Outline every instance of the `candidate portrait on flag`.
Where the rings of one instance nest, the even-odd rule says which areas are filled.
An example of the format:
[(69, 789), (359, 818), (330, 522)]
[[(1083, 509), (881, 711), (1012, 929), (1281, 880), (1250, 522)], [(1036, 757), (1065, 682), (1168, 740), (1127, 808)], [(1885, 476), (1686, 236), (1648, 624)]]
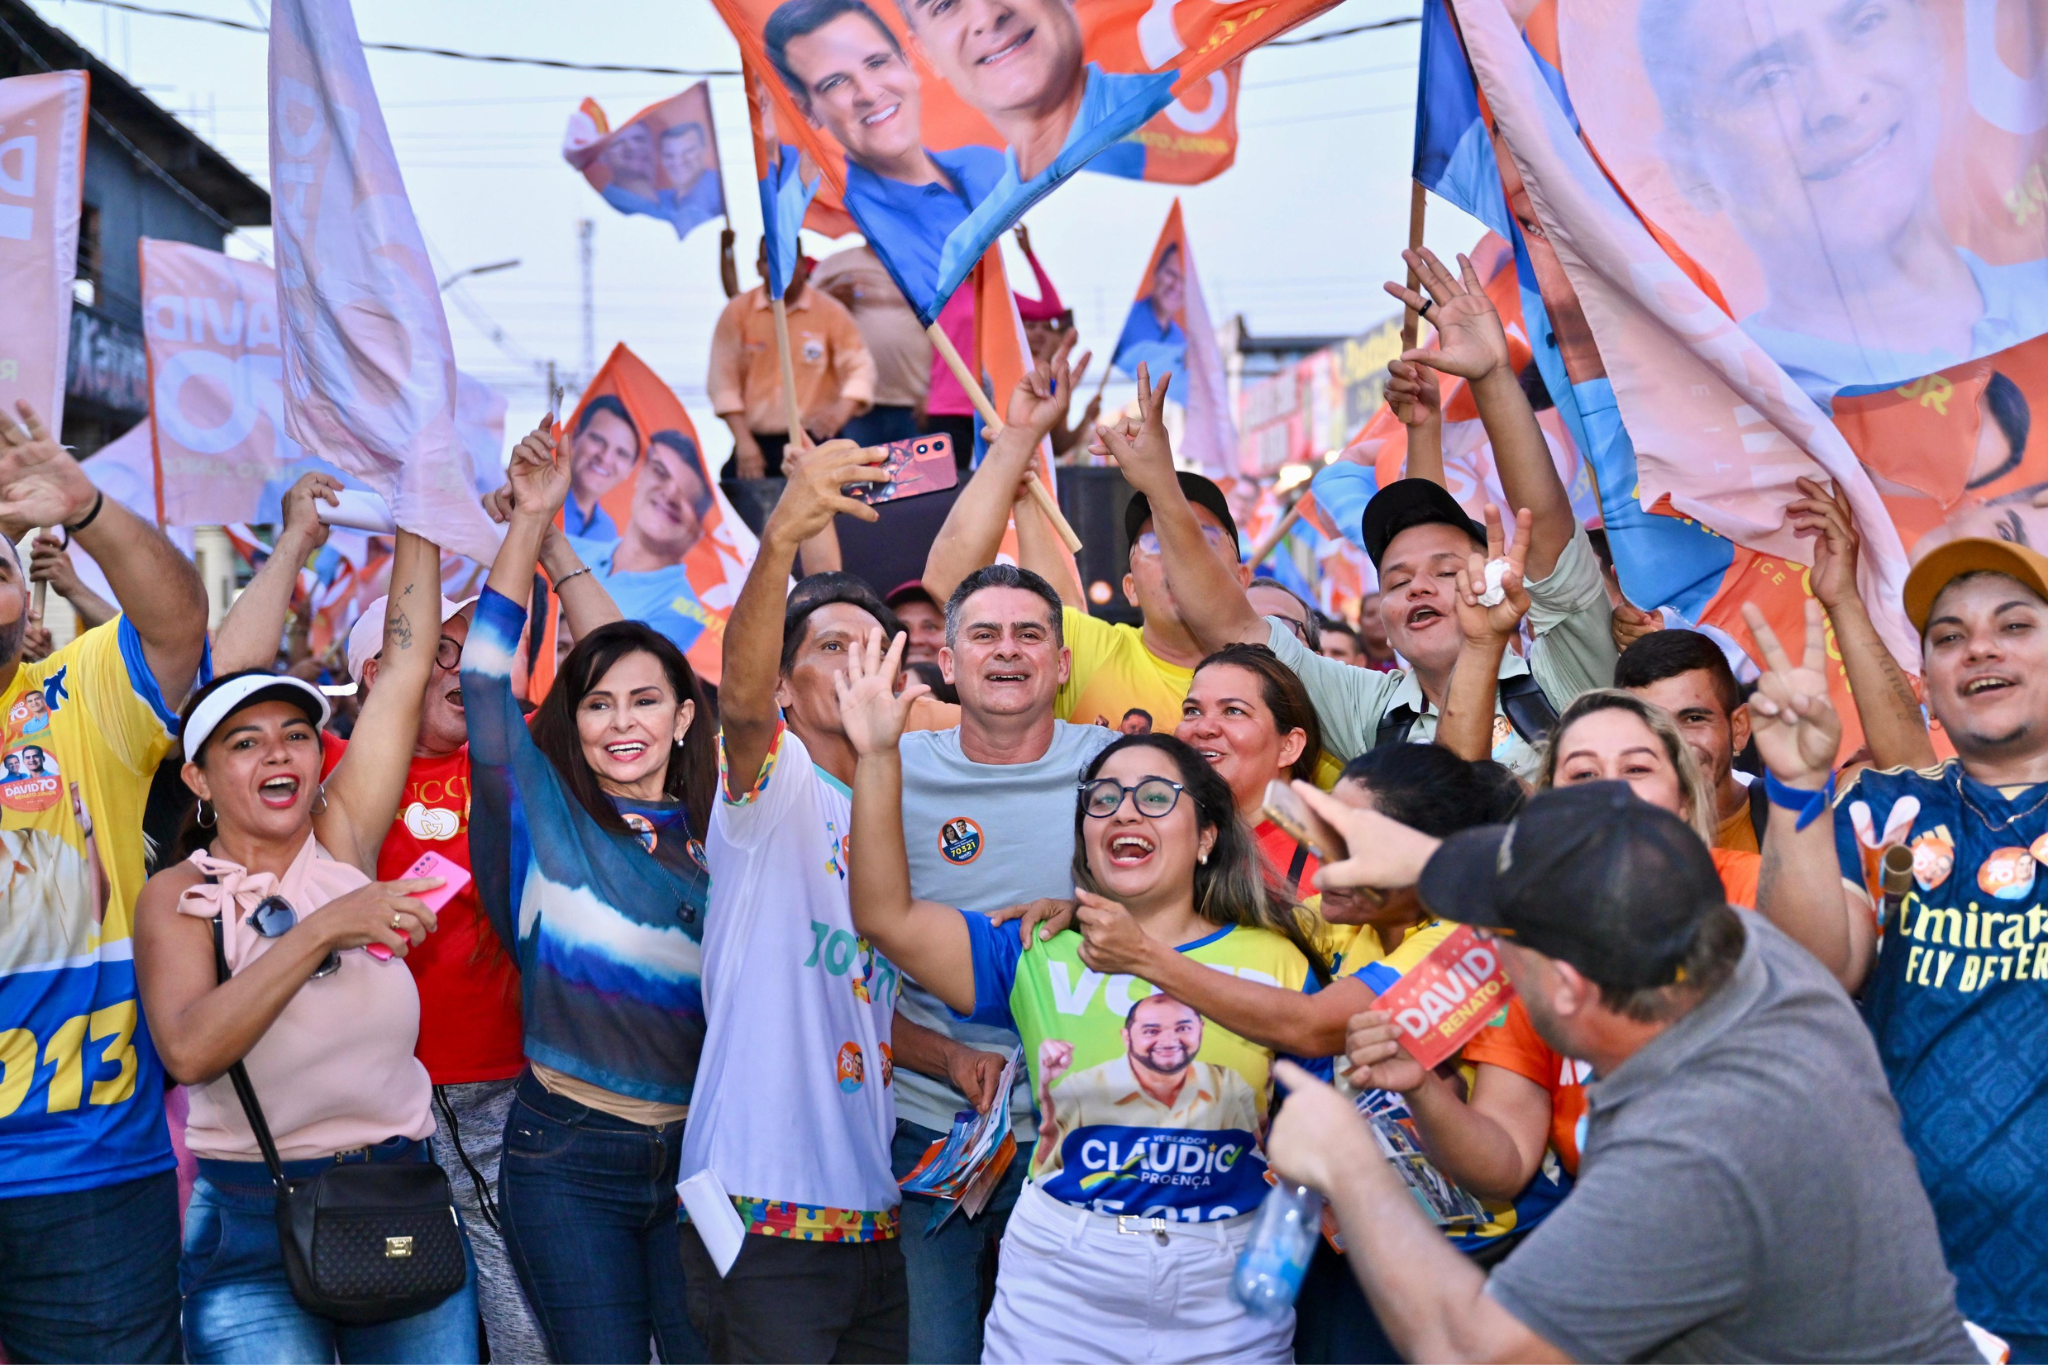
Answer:
[(1142, 295), (1133, 302), (1116, 345), (1112, 364), (1118, 372), (1134, 378), (1139, 364), (1145, 364), (1154, 385), (1185, 373), (1188, 343), (1185, 327), (1185, 269), (1180, 241), (1162, 241)]
[(707, 221), (724, 216), (726, 209), (707, 82), (700, 82), (684, 92), (645, 108), (615, 130), (609, 128), (603, 109), (587, 98), (571, 116), (563, 147), (564, 157), (614, 210), (624, 214), (650, 216), (669, 223), (679, 239)]

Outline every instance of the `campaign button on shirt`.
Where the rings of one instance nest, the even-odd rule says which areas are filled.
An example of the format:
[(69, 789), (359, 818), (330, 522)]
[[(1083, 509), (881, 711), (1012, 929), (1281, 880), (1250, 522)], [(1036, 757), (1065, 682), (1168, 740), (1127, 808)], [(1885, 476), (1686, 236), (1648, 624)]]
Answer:
[(972, 863), (982, 850), (983, 838), (980, 826), (971, 818), (957, 817), (946, 822), (940, 829), (938, 841), (941, 853), (951, 864), (962, 865)]

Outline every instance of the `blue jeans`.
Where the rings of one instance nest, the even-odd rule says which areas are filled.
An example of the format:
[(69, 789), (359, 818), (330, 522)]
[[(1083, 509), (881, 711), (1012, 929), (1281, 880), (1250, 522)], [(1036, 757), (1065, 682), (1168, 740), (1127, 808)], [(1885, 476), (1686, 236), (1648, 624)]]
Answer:
[[(910, 1291), (909, 1361), (914, 1365), (972, 1365), (982, 1359), (983, 1288), (982, 1264), (984, 1255), (996, 1243), (1021, 1190), (1035, 1144), (1020, 1142), (1017, 1154), (980, 1215), (971, 1220), (956, 1211), (933, 1236), (926, 1232), (949, 1208), (928, 1196), (905, 1195), (901, 1207), (900, 1240)], [(901, 1180), (942, 1133), (899, 1118), (892, 1150), (893, 1173)]]
[(180, 1358), (177, 1281), (178, 1208), (176, 1174), (168, 1169), (160, 1174), (86, 1190), (0, 1199), (0, 1355), (15, 1361), (84, 1361), (177, 1362)]
[(521, 1076), (504, 1134), (498, 1197), (504, 1242), (555, 1362), (645, 1362), (651, 1338), (668, 1364), (706, 1361), (705, 1347), (688, 1319), (676, 1192), (683, 1123), (648, 1127), (582, 1105), (545, 1089), (529, 1070)]
[[(195, 1365), (277, 1362), (418, 1362), (429, 1365), (478, 1359), (476, 1272), (472, 1258), (465, 1287), (439, 1304), (415, 1315), (372, 1326), (346, 1325), (308, 1312), (293, 1298), (275, 1222), (275, 1190), (264, 1164), (202, 1159), (186, 1216), (183, 1252), (177, 1266), (184, 1302), (185, 1357)], [(394, 1138), (349, 1161), (426, 1161), (426, 1143)], [(308, 1177), (334, 1164), (332, 1159), (285, 1162), (288, 1177)]]

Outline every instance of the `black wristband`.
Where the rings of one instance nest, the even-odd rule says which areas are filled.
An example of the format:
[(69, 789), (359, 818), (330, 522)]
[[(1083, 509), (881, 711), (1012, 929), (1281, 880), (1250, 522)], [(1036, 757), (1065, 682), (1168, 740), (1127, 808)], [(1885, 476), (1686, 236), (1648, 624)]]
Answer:
[(74, 536), (91, 525), (103, 508), (105, 496), (103, 491), (99, 491), (91, 508), (82, 520), (74, 524), (67, 524), (63, 527), (69, 536)]

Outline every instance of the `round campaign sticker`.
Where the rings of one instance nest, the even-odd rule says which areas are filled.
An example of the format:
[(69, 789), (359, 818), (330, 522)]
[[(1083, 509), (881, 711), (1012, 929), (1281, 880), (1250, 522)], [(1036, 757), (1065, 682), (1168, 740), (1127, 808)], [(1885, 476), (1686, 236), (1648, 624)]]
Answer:
[(850, 1094), (858, 1090), (864, 1082), (865, 1076), (864, 1060), (860, 1048), (854, 1042), (847, 1042), (839, 1049), (837, 1063), (837, 1075), (839, 1088), (844, 1092)]
[(2023, 898), (2032, 890), (2037, 866), (2028, 849), (2008, 847), (1994, 851), (1979, 868), (1978, 881), (1981, 890), (1999, 899), (2012, 900)]
[(893, 1052), (889, 1043), (883, 1041), (879, 1046), (881, 1054), (882, 1083), (886, 1089), (893, 1081)]
[(22, 744), (8, 751), (0, 760), (0, 806), (20, 813), (35, 813), (49, 809), (57, 803), (63, 787), (55, 757), (38, 744)]
[(1909, 846), (1913, 855), (1913, 875), (1922, 891), (1931, 891), (1945, 882), (1951, 874), (1954, 864), (1954, 848), (1952, 842), (1941, 831), (1930, 831), (1913, 840)]
[(938, 841), (941, 853), (948, 861), (957, 865), (965, 865), (974, 861), (982, 847), (982, 830), (974, 820), (958, 816), (942, 825)]
[(654, 851), (659, 841), (654, 824), (644, 816), (633, 812), (621, 812), (622, 819), (650, 853)]

